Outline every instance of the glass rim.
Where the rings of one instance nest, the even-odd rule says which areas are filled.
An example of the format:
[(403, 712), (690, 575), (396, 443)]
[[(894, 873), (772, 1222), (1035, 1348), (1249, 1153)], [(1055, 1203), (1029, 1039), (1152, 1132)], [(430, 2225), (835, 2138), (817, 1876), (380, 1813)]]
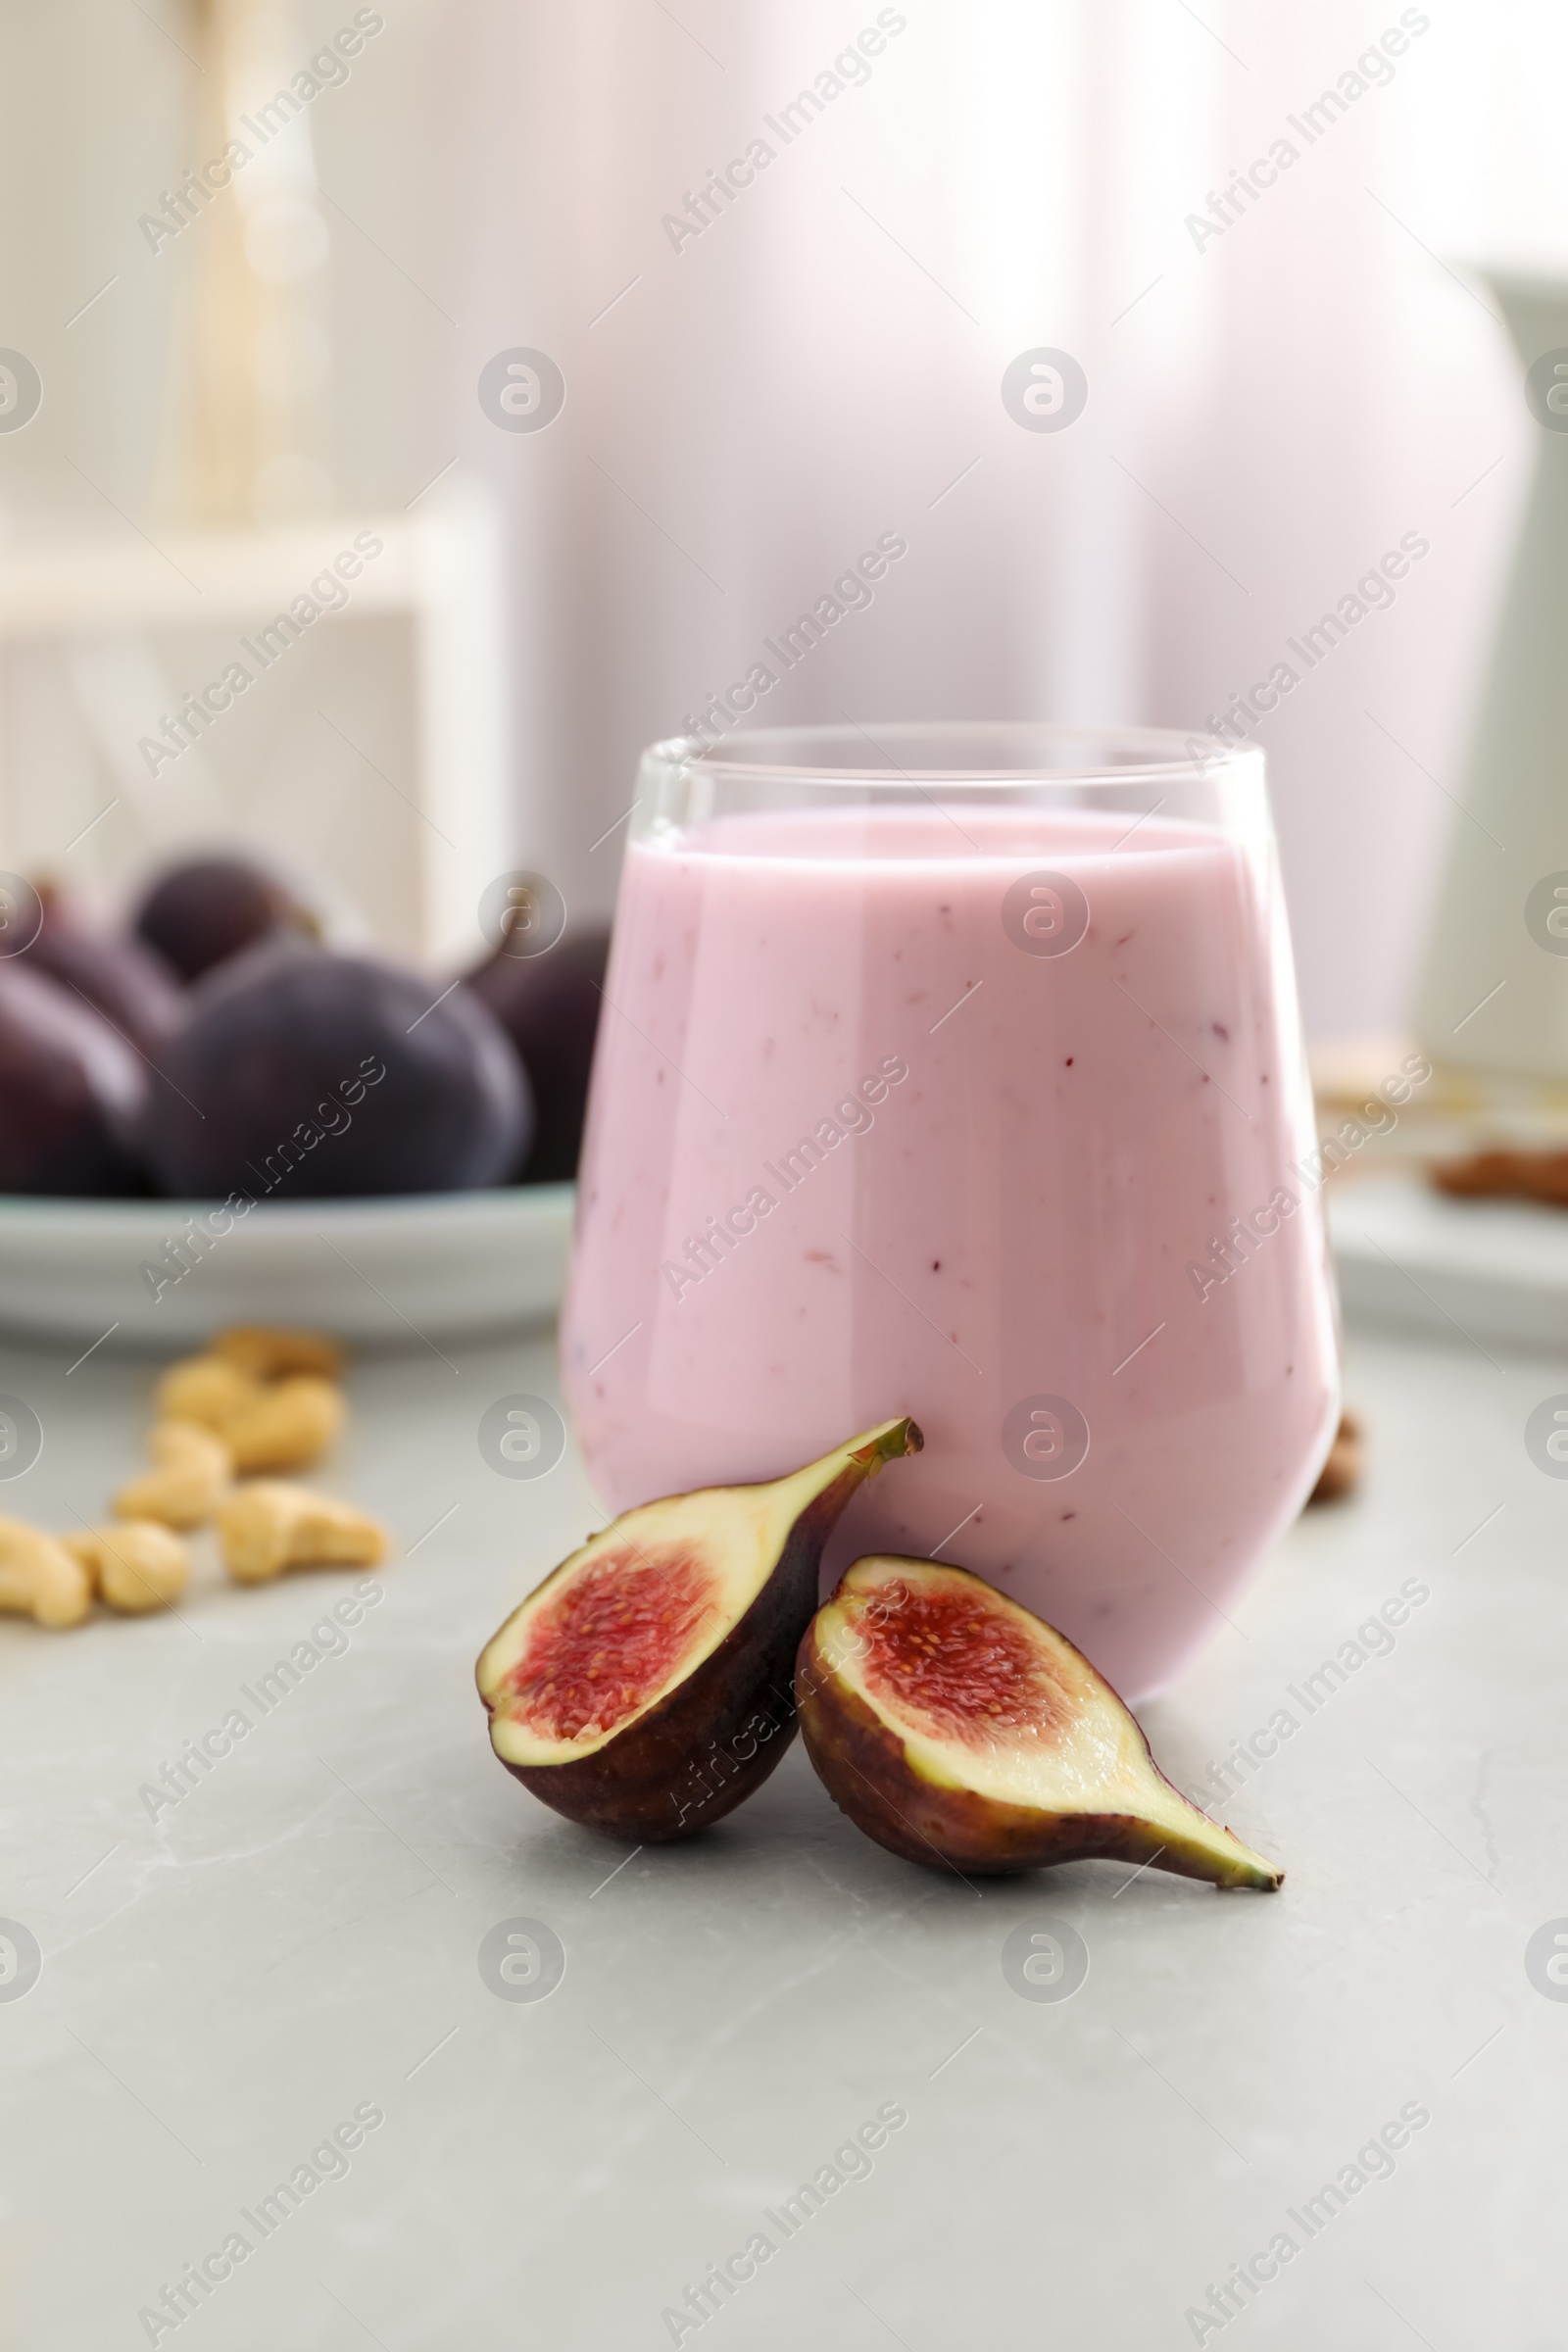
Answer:
[[(797, 784), (823, 789), (921, 788), (931, 784), (991, 788), (1078, 787), (1264, 781), (1265, 761), (1261, 745), (1226, 742), (1209, 733), (1148, 726), (999, 719), (901, 720), (868, 725), (817, 723), (740, 730), (711, 740), (693, 733), (649, 745), (642, 761), (675, 772), (747, 786)], [(967, 739), (976, 747), (974, 759), (940, 761), (919, 756), (921, 743), (950, 745)], [(999, 754), (1009, 744), (1048, 753), (1054, 746), (1079, 754), (1071, 760), (1004, 760)], [(863, 754), (863, 765), (829, 754), (829, 745)], [(984, 758), (986, 746), (996, 745), (998, 757)], [(1128, 755), (1095, 759), (1095, 751)]]

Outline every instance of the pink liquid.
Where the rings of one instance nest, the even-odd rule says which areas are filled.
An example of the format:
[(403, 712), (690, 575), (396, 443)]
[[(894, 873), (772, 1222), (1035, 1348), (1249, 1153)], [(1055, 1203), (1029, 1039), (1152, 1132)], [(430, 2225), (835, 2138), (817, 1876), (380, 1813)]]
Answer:
[[(1148, 818), (1121, 844), (1132, 819), (1064, 810), (902, 807), (731, 816), (628, 850), (598, 1051), (563, 1349), (565, 1384), (593, 1480), (612, 1509), (691, 1487), (777, 1476), (889, 1415), (913, 1413), (927, 1448), (862, 1490), (834, 1538), (827, 1572), (872, 1549), (932, 1555), (979, 1572), (1061, 1628), (1129, 1697), (1151, 1693), (1219, 1628), (1237, 1591), (1308, 1493), (1336, 1423), (1337, 1374), (1324, 1235), (1316, 1197), (1290, 1165), (1313, 1145), (1285, 931), (1266, 861), (1221, 831)], [(1066, 912), (1049, 899), (1026, 933), (1008, 888), (1045, 867), (1079, 885), (1088, 926), (1067, 954), (1025, 952)], [(1239, 1215), (1250, 1237), (1223, 1283), (1208, 1251)], [(1253, 1218), (1283, 1186), (1299, 1203), (1287, 1215)]]

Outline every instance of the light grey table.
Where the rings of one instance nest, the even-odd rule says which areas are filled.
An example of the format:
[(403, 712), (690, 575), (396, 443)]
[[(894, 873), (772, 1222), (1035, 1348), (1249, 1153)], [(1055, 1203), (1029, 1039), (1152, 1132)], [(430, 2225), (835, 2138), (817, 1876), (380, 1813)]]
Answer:
[[(393, 1522), (405, 1545), (362, 1623), (156, 1823), (138, 1791), (321, 1621), (355, 1580), (334, 1574), (235, 1592), (206, 1554), (181, 1616), (52, 1636), (0, 1620), (5, 1845), (0, 1909), (37, 1938), (43, 1971), (24, 1997), (0, 2001), (0, 2346), (7, 2352), (107, 2352), (154, 2340), (233, 2352), (466, 2352), (478, 2344), (614, 2352), (668, 2344), (867, 2352), (1001, 2343), (1133, 2352), (1204, 2340), (1379, 2352), (1544, 2352), (1568, 2343), (1560, 2277), (1568, 2125), (1568, 1997), (1526, 1949), (1568, 1906), (1563, 1692), (1568, 1686), (1568, 1486), (1532, 1465), (1521, 1435), (1530, 1409), (1568, 1382), (1563, 1362), (1361, 1335), (1348, 1377), (1372, 1432), (1363, 1496), (1298, 1525), (1196, 1671), (1145, 1715), (1158, 1756), (1189, 1786), (1284, 1707), (1299, 1725), (1226, 1810), (1290, 1875), (1279, 1897), (1232, 1895), (1102, 1864), (970, 1888), (886, 1857), (836, 1813), (797, 1746), (754, 1803), (703, 1842), (631, 1858), (536, 1805), (491, 1758), (470, 1673), (481, 1640), (597, 1515), (573, 1456), (536, 1484), (496, 1477), (474, 1439), (480, 1413), (507, 1391), (555, 1391), (550, 1342), (365, 1362), (354, 1375), (355, 1429), (332, 1482)], [(0, 1386), (29, 1398), (48, 1432), (43, 1457), (2, 1505), (69, 1526), (138, 1459), (152, 1369), (0, 1347)], [(564, 1978), (540, 2001), (498, 1998), (478, 1966), (485, 1936), (518, 1917), (542, 1923), (565, 1951)], [(1023, 1998), (1000, 1964), (1011, 1930), (1075, 1927), (1091, 1967), (1067, 2001)], [(1430, 1591), (1396, 1633), (1309, 1712), (1292, 1697), (1411, 1578)], [(698, 2328), (662, 2316), (732, 2256), (732, 2290)], [(177, 2329), (140, 2319), (195, 2264), (217, 2257)], [(1263, 2255), (1221, 2326), (1208, 2292)]]

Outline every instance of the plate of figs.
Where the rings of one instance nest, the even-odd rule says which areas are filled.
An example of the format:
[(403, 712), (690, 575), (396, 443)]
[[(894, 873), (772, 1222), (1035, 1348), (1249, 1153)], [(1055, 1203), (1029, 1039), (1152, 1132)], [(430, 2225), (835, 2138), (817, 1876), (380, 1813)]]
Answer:
[(54, 886), (0, 874), (0, 1326), (83, 1346), (177, 1347), (219, 1322), (256, 1318), (328, 1325), (353, 1342), (412, 1344), (548, 1318), (559, 1304), (569, 1248), (574, 1178), (608, 948), (604, 927), (564, 925), (551, 937), (504, 930), (488, 958), (457, 978), (334, 941), (295, 882), (228, 854), (185, 860), (154, 876), (122, 923), (94, 918)]

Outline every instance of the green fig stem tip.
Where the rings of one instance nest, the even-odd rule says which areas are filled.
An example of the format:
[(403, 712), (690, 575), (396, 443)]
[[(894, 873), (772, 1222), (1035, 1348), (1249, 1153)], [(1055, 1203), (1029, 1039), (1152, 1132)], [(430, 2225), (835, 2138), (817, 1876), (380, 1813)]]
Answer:
[(862, 1443), (849, 1448), (849, 1458), (858, 1464), (874, 1468), (884, 1463), (922, 1451), (924, 1445), (923, 1433), (911, 1418), (904, 1417), (886, 1425)]

